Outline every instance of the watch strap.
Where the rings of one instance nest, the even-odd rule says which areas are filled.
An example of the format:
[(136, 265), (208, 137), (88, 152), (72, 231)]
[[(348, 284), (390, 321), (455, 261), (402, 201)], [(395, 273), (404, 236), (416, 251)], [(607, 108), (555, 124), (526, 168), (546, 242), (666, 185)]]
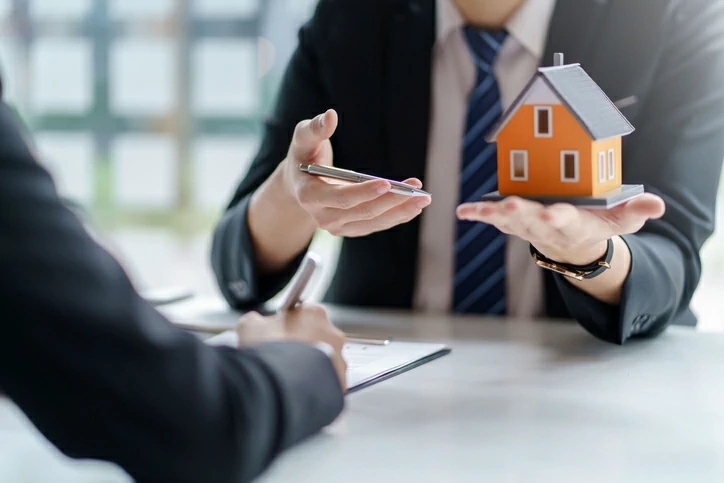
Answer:
[(610, 264), (612, 260), (614, 251), (613, 239), (609, 238), (607, 244), (607, 248), (606, 252), (602, 257), (590, 264), (581, 266), (557, 262), (546, 257), (530, 243), (530, 252), (537, 265), (544, 268), (578, 280), (589, 279), (595, 278), (607, 270), (611, 268)]

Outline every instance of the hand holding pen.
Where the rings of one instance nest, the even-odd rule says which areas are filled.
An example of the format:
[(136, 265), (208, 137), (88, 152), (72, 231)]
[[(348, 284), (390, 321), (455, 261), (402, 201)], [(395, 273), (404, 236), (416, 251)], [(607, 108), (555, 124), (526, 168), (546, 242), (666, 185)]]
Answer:
[(342, 355), (345, 339), (344, 334), (332, 324), (325, 309), (319, 305), (313, 304), (302, 305), (304, 291), (319, 264), (319, 258), (310, 253), (305, 258), (287, 293), (277, 313), (269, 317), (265, 317), (255, 312), (245, 314), (239, 321), (236, 328), (239, 348), (267, 342), (286, 340), (308, 344), (321, 348), (330, 358), (340, 380), (342, 390), (346, 390), (346, 363)]
[(278, 170), (283, 190), (308, 217), (308, 223), (315, 228), (321, 228), (336, 236), (359, 237), (386, 230), (414, 219), (431, 203), (430, 194), (421, 190), (423, 184), (417, 179), (411, 178), (402, 183), (332, 168), (333, 154), (330, 139), (337, 129), (338, 115), (333, 109), (312, 119), (301, 122), (296, 128), (288, 154)]
[[(318, 271), (321, 265), (320, 257), (310, 252), (306, 256), (291, 283), (280, 305), (277, 313), (296, 309), (303, 304), (305, 293), (310, 282)], [(389, 340), (346, 335), (346, 342), (353, 343), (375, 345), (385, 345), (389, 343)]]

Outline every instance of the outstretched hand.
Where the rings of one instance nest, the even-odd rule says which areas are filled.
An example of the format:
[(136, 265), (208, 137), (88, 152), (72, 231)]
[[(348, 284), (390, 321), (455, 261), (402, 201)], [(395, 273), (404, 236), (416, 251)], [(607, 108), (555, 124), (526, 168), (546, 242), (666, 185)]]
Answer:
[[(389, 182), (382, 180), (369, 181), (358, 184), (337, 184), (328, 182), (321, 178), (303, 173), (299, 169), (299, 164), (316, 164), (333, 166), (333, 152), (330, 140), (337, 127), (338, 117), (334, 110), (330, 110), (312, 120), (303, 121), (297, 125), (292, 143), (286, 160), (283, 173), (285, 189), (311, 217), (317, 226), (337, 236), (358, 237), (389, 229), (395, 226), (409, 222), (419, 215), (432, 202), (429, 197), (410, 198), (389, 192), (392, 188)], [(419, 180), (413, 178), (403, 181), (421, 189), (423, 185)]]
[(578, 208), (569, 204), (556, 204), (549, 206), (517, 197), (512, 197), (499, 202), (480, 202), (463, 204), (457, 208), (458, 219), (481, 222), (496, 226), (501, 232), (519, 237), (528, 241), (548, 258), (558, 262), (579, 265), (588, 265), (605, 254), (608, 238), (638, 232), (648, 220), (661, 218), (665, 212), (665, 203), (659, 196), (646, 193), (620, 206), (607, 210)]

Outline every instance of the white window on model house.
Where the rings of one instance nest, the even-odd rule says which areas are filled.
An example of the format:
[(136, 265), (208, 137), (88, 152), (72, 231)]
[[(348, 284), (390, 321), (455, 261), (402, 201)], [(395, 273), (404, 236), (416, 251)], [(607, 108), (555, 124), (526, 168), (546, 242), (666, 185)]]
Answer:
[(574, 183), (578, 183), (580, 178), (579, 155), (579, 151), (561, 151), (561, 156), (560, 160), (561, 166), (561, 182)]
[(510, 154), (510, 179), (513, 181), (528, 181), (528, 151), (522, 150), (512, 150)]
[(615, 150), (611, 148), (608, 152), (608, 178), (609, 180), (613, 180), (615, 176)]
[(536, 106), (534, 110), (535, 133), (535, 137), (540, 138), (553, 138), (553, 124), (552, 107), (548, 106)]
[(599, 182), (603, 184), (606, 180), (606, 156), (604, 151), (600, 152), (599, 151), (598, 162)]

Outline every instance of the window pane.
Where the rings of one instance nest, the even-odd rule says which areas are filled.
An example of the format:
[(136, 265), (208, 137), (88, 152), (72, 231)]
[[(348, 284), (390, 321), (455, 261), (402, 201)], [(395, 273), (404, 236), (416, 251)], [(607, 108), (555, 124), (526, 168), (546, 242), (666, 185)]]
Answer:
[(145, 38), (125, 38), (114, 43), (111, 50), (110, 95), (112, 109), (117, 113), (123, 115), (162, 115), (172, 110), (175, 105), (177, 95), (176, 90), (177, 61), (173, 43), (167, 39)]
[(614, 151), (609, 151), (608, 162), (608, 175), (609, 179), (613, 179), (614, 178), (615, 166), (615, 155)]
[(93, 202), (94, 190), (93, 178), (94, 174), (93, 164), (95, 156), (93, 138), (87, 133), (65, 133), (41, 132), (35, 137), (41, 163), (51, 172), (58, 187), (59, 192), (64, 196), (77, 202), (87, 204)]
[(92, 44), (84, 39), (66, 39), (51, 37), (45, 37), (37, 39), (31, 50), (31, 68), (32, 72), (31, 93), (31, 100), (33, 108), (39, 113), (57, 112), (70, 113), (82, 113), (90, 108), (92, 103), (93, 81)]
[(171, 137), (164, 135), (140, 134), (130, 134), (117, 137), (112, 146), (111, 151), (114, 173), (114, 189), (116, 200), (122, 207), (153, 209), (168, 208), (174, 205), (178, 197), (177, 168), (176, 151)]
[(91, 4), (91, 0), (33, 0), (30, 4), (29, 8), (31, 17), (38, 19), (60, 21), (76, 20), (81, 18), (87, 14), (90, 10)]
[(598, 161), (599, 169), (599, 181), (604, 183), (605, 179), (605, 157), (604, 153), (599, 153), (599, 163)]
[(193, 106), (196, 114), (210, 116), (236, 116), (253, 115), (258, 109), (261, 96), (261, 87), (258, 72), (259, 49), (256, 42), (251, 40), (205, 40), (198, 41), (193, 53)]
[(526, 178), (526, 158), (525, 154), (521, 153), (514, 153), (513, 158), (513, 176), (515, 179)]
[(576, 179), (576, 156), (573, 154), (566, 154), (564, 160), (565, 158), (565, 168), (564, 173), (565, 179)]
[[(23, 86), (17, 83), (20, 64), (20, 56), (21, 52), (20, 43), (16, 38), (0, 36), (0, 72), (2, 76), (4, 100), (13, 104), (19, 107), (22, 99), (18, 99), (18, 92), (23, 92)], [(0, 9), (0, 16), (2, 12)]]
[(538, 133), (544, 135), (549, 134), (550, 122), (550, 111), (546, 109), (542, 109), (538, 111)]
[(128, 20), (157, 20), (169, 17), (173, 12), (174, 0), (155, 0), (151, 1), (145, 0), (113, 0), (110, 5), (110, 10), (113, 18)]
[(258, 141), (256, 137), (226, 136), (210, 136), (197, 139), (193, 150), (194, 162), (194, 197), (198, 206), (209, 207), (216, 210), (222, 208), (231, 198), (238, 182), (246, 172), (258, 149)]
[(255, 14), (259, 8), (260, 0), (195, 0), (194, 5), (194, 12), (201, 16), (208, 18), (248, 18)]
[(525, 171), (524, 160), (520, 158), (518, 158), (517, 160), (516, 158), (515, 170), (515, 174), (516, 178), (521, 178), (525, 177)]

